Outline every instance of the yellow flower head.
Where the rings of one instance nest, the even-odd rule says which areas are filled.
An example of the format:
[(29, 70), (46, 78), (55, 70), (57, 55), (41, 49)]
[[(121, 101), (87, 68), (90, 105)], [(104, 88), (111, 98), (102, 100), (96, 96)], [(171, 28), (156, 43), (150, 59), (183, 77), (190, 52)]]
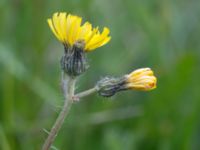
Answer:
[(156, 84), (157, 80), (155, 76), (154, 75), (153, 71), (149, 68), (140, 68), (142, 69), (138, 69), (134, 71), (127, 75), (126, 74), (127, 82), (126, 87), (132, 89), (140, 90), (145, 91), (151, 90), (156, 88)]
[(118, 78), (108, 77), (104, 78), (97, 83), (98, 91), (99, 95), (103, 96), (104, 97), (110, 97), (114, 95), (118, 92), (125, 90), (133, 89), (135, 90), (148, 91), (153, 89), (156, 88), (156, 80), (157, 80), (153, 73), (153, 71), (149, 68), (140, 68), (142, 69), (138, 69), (129, 74)]
[(89, 22), (84, 22), (86, 23), (82, 24), (82, 19), (81, 17), (65, 13), (66, 12), (59, 12), (61, 13), (55, 12), (57, 13), (54, 13), (52, 18), (50, 18), (47, 20), (50, 27), (52, 31), (59, 41), (61, 41), (65, 46), (70, 47), (78, 43), (79, 46), (81, 42), (83, 44), (82, 47), (84, 51), (88, 52), (93, 50), (104, 45), (110, 41), (111, 37), (109, 36), (109, 32), (110, 32), (108, 28), (104, 27), (102, 33), (99, 32), (98, 27), (94, 28), (92, 26)]

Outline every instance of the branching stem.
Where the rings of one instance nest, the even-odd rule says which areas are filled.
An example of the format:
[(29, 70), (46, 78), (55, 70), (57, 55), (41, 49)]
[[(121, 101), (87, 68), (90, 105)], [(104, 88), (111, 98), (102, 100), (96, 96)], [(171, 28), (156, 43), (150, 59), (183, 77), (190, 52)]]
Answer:
[(74, 96), (74, 100), (79, 100), (79, 99), (90, 95), (98, 91), (98, 87), (94, 86), (96, 87), (94, 87), (90, 89), (79, 93)]
[(57, 119), (48, 135), (47, 139), (46, 139), (44, 144), (42, 150), (48, 150), (50, 149), (52, 144), (64, 121), (66, 116), (67, 116), (73, 102), (74, 90), (75, 83), (75, 79), (71, 77), (70, 77), (63, 73), (62, 76), (62, 86), (65, 99), (63, 108), (62, 109)]
[(73, 102), (74, 101), (78, 100), (83, 97), (90, 95), (98, 91), (98, 87), (96, 86), (90, 89), (77, 94), (74, 97), (74, 94), (75, 80), (76, 82), (75, 78), (67, 76), (65, 73), (62, 73), (62, 88), (65, 100), (64, 103), (64, 105), (53, 126), (51, 130), (48, 135), (47, 139), (46, 139), (44, 144), (42, 150), (48, 150), (51, 148), (52, 144), (54, 141), (66, 117), (67, 116)]

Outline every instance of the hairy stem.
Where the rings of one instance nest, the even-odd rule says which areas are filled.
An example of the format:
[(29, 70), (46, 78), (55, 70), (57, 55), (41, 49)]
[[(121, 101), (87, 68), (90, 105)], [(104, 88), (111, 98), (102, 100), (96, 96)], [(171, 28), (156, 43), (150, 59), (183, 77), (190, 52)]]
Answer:
[(67, 116), (73, 102), (74, 89), (75, 83), (75, 79), (71, 77), (70, 77), (63, 73), (62, 76), (62, 86), (65, 99), (63, 108), (62, 109), (51, 130), (43, 146), (42, 150), (48, 150), (50, 149), (52, 144), (56, 137), (60, 129), (61, 128), (66, 116)]
[(94, 86), (96, 87), (94, 87), (90, 89), (79, 93), (74, 96), (74, 98), (75, 100), (79, 100), (80, 98), (85, 97), (94, 93), (98, 91), (98, 87)]

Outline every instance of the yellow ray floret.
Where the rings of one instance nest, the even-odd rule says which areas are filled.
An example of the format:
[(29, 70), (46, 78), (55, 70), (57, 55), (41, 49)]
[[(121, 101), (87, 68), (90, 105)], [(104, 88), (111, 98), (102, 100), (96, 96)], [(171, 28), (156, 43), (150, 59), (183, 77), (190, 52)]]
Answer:
[(57, 13), (54, 13), (52, 18), (49, 18), (47, 21), (52, 31), (58, 40), (62, 42), (64, 44), (71, 47), (77, 42), (82, 41), (84, 42), (84, 51), (91, 51), (95, 49), (104, 45), (109, 42), (111, 38), (109, 35), (109, 29), (105, 27), (104, 28), (102, 33), (99, 32), (98, 27), (94, 28), (92, 26), (89, 22), (85, 22), (82, 26), (81, 23), (82, 23), (82, 19), (81, 17), (65, 13), (66, 12), (59, 12), (61, 13), (55, 12)]
[(125, 85), (129, 88), (133, 89), (146, 91), (151, 90), (155, 88), (156, 88), (156, 84), (157, 80), (155, 76), (154, 75), (153, 71), (149, 68), (140, 68), (142, 69), (138, 69), (127, 75), (126, 74), (127, 80), (127, 85)]

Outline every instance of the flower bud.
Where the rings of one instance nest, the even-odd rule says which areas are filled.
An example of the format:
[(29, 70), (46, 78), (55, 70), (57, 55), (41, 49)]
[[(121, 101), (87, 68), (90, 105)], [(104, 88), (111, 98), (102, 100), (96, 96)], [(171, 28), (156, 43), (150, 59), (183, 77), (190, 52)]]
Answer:
[(97, 84), (98, 91), (99, 95), (103, 96), (104, 97), (110, 97), (114, 95), (118, 92), (123, 90), (127, 90), (131, 89), (135, 90), (148, 91), (153, 89), (156, 88), (156, 80), (157, 80), (153, 73), (153, 71), (149, 68), (142, 68), (134, 71), (129, 74), (124, 76), (120, 78), (111, 78), (107, 77), (99, 81)]
[(156, 84), (157, 80), (155, 76), (154, 75), (153, 71), (149, 68), (140, 68), (142, 69), (138, 69), (134, 71), (127, 75), (125, 75), (126, 79), (126, 83), (125, 87), (128, 89), (140, 90), (144, 91), (148, 91), (156, 88)]

